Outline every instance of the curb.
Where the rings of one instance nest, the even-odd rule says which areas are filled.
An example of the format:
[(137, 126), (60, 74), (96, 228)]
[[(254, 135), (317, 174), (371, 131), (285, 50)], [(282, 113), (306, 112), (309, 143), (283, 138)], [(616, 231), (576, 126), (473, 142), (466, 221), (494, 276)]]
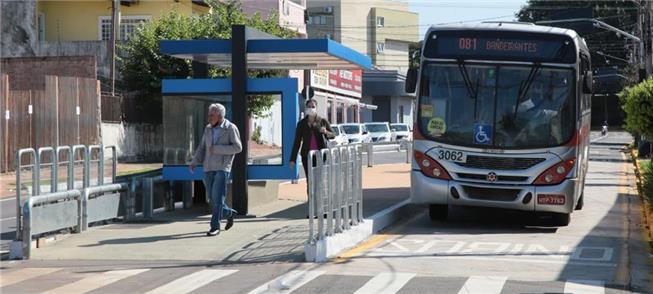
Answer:
[(325, 262), (332, 258), (337, 256), (345, 251), (355, 247), (373, 235), (395, 223), (401, 219), (411, 215), (407, 213), (412, 206), (409, 204), (411, 199), (406, 199), (367, 218), (361, 223), (344, 232), (325, 237), (325, 239), (316, 241), (315, 243), (307, 242), (304, 247), (305, 251), (305, 257), (307, 262), (316, 262), (320, 263)]
[(653, 217), (651, 204), (648, 200), (643, 193), (643, 181), (641, 173), (641, 167), (638, 160), (634, 153), (633, 148), (630, 151), (631, 158), (633, 159), (633, 163), (635, 167), (635, 173), (637, 180), (637, 185), (638, 195), (642, 204), (643, 209), (642, 214), (643, 219), (644, 227), (649, 244), (649, 252), (653, 252), (653, 229), (651, 226), (651, 215)]

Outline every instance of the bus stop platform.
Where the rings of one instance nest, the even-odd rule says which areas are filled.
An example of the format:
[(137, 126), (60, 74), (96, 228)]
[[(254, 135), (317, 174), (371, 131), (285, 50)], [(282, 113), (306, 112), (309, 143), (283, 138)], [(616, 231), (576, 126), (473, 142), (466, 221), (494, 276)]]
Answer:
[[(285, 183), (280, 186), (278, 199), (272, 203), (261, 206), (250, 212), (258, 217), (237, 219), (233, 227), (228, 231), (222, 230), (218, 236), (206, 237), (209, 226), (210, 215), (206, 206), (157, 214), (148, 222), (118, 223), (94, 227), (82, 234), (72, 234), (34, 250), (31, 259), (36, 260), (121, 260), (184, 261), (230, 263), (298, 262), (304, 261), (304, 245), (309, 238), (306, 195), (306, 181), (300, 180), (298, 184)], [(380, 165), (363, 169), (363, 214), (366, 219), (383, 218), (384, 226), (397, 221), (403, 214), (396, 211), (406, 203), (410, 193), (410, 163)]]

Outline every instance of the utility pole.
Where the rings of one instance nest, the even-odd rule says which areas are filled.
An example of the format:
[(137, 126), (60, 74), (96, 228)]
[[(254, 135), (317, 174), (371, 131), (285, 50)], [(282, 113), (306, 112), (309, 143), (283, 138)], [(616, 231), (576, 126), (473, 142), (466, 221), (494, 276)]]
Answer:
[(644, 39), (646, 43), (645, 45), (646, 51), (646, 63), (645, 68), (647, 77), (653, 76), (653, 0), (645, 0), (645, 5), (644, 3), (645, 11), (644, 15), (645, 19), (645, 33), (646, 38)]
[(112, 6), (111, 28), (110, 45), (110, 68), (111, 90), (111, 95), (115, 96), (116, 57), (116, 46), (117, 40), (120, 35), (120, 0), (111, 0)]

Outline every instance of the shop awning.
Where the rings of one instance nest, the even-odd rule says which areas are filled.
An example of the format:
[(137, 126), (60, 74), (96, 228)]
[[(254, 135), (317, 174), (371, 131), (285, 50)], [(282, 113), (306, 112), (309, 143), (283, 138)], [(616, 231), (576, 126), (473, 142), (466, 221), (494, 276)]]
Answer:
[[(259, 39), (247, 41), (247, 52), (248, 68), (255, 69), (372, 69), (372, 63), (369, 57), (329, 39)], [(231, 67), (231, 40), (167, 40), (160, 42), (160, 51), (164, 54), (179, 58), (197, 61), (223, 67)]]

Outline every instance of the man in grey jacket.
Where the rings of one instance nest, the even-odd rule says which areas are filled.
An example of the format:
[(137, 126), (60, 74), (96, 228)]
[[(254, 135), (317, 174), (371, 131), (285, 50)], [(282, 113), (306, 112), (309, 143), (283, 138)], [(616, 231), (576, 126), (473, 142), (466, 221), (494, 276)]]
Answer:
[(212, 210), (212, 217), (210, 223), (210, 229), (207, 233), (207, 236), (214, 236), (219, 234), (220, 230), (220, 222), (223, 216), (227, 216), (227, 223), (224, 230), (229, 230), (233, 225), (233, 215), (235, 211), (227, 206), (225, 202), (225, 197), (227, 189), (227, 182), (229, 178), (234, 156), (242, 151), (242, 145), (238, 128), (232, 123), (225, 118), (226, 108), (217, 102), (209, 106), (208, 115), (209, 124), (205, 127), (201, 141), (199, 143), (189, 168), (192, 173), (197, 165), (202, 164), (204, 171), (204, 183)]

